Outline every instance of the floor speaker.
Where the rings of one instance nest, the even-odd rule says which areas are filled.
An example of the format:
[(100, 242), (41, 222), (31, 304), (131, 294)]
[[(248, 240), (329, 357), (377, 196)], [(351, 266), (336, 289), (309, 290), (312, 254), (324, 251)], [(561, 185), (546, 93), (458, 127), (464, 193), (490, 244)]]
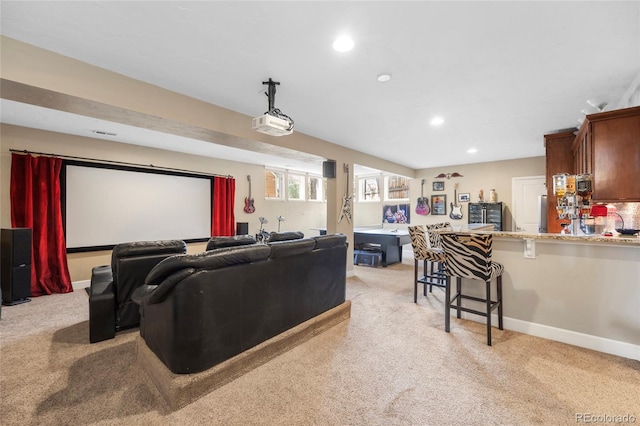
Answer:
[(249, 235), (248, 224), (247, 222), (237, 222), (236, 227), (236, 235)]
[(336, 161), (333, 160), (323, 161), (323, 177), (326, 178), (335, 178), (336, 176)]
[(0, 283), (2, 291), (2, 302), (6, 305), (13, 305), (30, 301), (31, 291), (31, 258), (32, 230), (28, 228), (14, 228), (12, 229), (2, 229), (0, 238), (1, 242), (0, 262), (1, 266), (0, 279)]

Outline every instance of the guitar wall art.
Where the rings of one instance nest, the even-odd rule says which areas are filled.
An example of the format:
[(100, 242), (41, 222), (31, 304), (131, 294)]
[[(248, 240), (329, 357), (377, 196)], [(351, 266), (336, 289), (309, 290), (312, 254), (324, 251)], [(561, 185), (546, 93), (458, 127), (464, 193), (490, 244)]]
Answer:
[(421, 215), (429, 215), (430, 211), (430, 208), (428, 202), (428, 198), (424, 196), (424, 187), (425, 179), (421, 179), (421, 195), (417, 200), (417, 205), (415, 209), (416, 214)]
[(449, 215), (450, 218), (455, 220), (459, 220), (463, 218), (462, 210), (462, 206), (458, 204), (458, 202), (457, 193), (458, 186), (457, 182), (454, 186), (454, 202), (451, 202), (451, 211)]
[(249, 188), (248, 197), (245, 197), (245, 205), (243, 209), (245, 213), (251, 213), (255, 212), (254, 200), (251, 195), (251, 176), (247, 174), (248, 185), (249, 183)]

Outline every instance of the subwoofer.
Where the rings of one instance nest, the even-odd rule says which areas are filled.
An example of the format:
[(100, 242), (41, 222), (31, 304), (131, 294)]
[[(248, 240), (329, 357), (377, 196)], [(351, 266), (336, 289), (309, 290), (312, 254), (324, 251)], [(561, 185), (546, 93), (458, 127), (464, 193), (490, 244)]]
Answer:
[(236, 225), (236, 235), (249, 235), (248, 224), (247, 222), (237, 222)]
[(2, 292), (2, 302), (6, 305), (13, 305), (30, 301), (31, 291), (31, 258), (32, 230), (29, 228), (15, 228), (11, 229), (2, 229), (0, 238), (1, 242), (0, 262), (1, 266), (0, 281)]

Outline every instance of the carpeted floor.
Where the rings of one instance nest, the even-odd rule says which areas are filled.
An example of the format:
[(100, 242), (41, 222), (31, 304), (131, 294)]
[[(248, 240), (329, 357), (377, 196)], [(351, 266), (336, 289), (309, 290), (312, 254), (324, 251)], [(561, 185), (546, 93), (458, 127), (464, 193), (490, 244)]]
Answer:
[(347, 297), (352, 303), (351, 318), (187, 406), (171, 413), (149, 379), (136, 366), (135, 330), (117, 334), (115, 339), (94, 344), (88, 344), (88, 298), (81, 289), (69, 294), (33, 298), (31, 303), (3, 308), (0, 324), (0, 424), (7, 425), (209, 424), (214, 425), (477, 425), (579, 424), (587, 416), (632, 416), (640, 424), (640, 362), (495, 328), (492, 348), (485, 345), (485, 325), (453, 318), (451, 333), (444, 333), (443, 289), (434, 289), (429, 297), (419, 296), (419, 304), (413, 304), (413, 264), (398, 264), (385, 268), (356, 267), (355, 276), (347, 280)]

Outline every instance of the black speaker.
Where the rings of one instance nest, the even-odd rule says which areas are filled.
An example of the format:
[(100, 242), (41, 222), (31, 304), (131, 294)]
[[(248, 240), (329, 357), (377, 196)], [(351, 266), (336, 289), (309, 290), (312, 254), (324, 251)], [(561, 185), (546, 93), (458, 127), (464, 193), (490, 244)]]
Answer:
[(247, 222), (237, 222), (236, 225), (236, 235), (249, 235), (248, 224)]
[(334, 160), (323, 161), (323, 177), (326, 178), (335, 178), (336, 176), (336, 161)]
[(28, 228), (14, 228), (12, 229), (2, 229), (0, 238), (1, 242), (0, 262), (1, 266), (0, 281), (2, 292), (2, 302), (6, 305), (13, 305), (30, 301), (28, 298), (31, 296), (31, 258), (32, 230)]

